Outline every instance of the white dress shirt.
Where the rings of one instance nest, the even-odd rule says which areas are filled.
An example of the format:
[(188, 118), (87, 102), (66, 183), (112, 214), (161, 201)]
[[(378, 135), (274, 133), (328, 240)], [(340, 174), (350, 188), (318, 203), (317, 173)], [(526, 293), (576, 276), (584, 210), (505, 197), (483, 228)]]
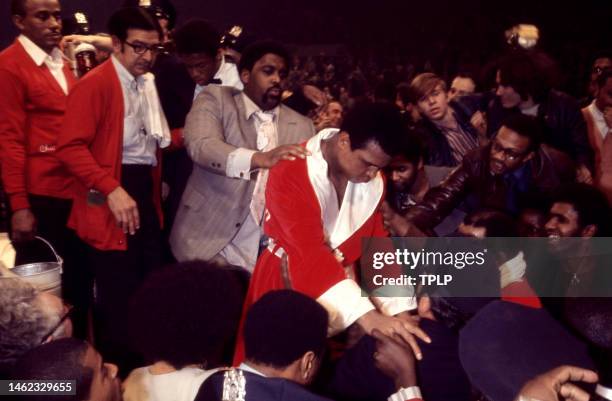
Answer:
[[(235, 237), (221, 250), (220, 255), (230, 264), (243, 267), (250, 272), (252, 272), (257, 261), (257, 256), (262, 232), (259, 221), (257, 223), (250, 212), (244, 221)], [(254, 150), (245, 148), (238, 148), (229, 154), (226, 167), (226, 176), (239, 179), (249, 180), (251, 175), (251, 161), (253, 154), (259, 150), (263, 150), (270, 139), (265, 137), (265, 133), (260, 129), (263, 123), (255, 114), (264, 112), (247, 96), (243, 92), (241, 95), (243, 99), (245, 107), (245, 117), (248, 122), (254, 124), (257, 134), (257, 138), (258, 150)], [(267, 112), (273, 115), (274, 122), (278, 127), (278, 115), (280, 108), (276, 108)], [(277, 144), (278, 138), (274, 138)], [(277, 136), (277, 128), (275, 131)]]
[(63, 71), (65, 58), (61, 51), (56, 46), (49, 55), (23, 34), (16, 38), (24, 48), (25, 50), (39, 68), (44, 63), (47, 67), (65, 94), (68, 94), (68, 90), (67, 81)]
[(146, 106), (144, 92), (144, 76), (135, 77), (113, 56), (111, 56), (113, 64), (117, 72), (123, 93), (124, 105), (124, 120), (123, 141), (122, 164), (157, 165), (156, 152), (157, 140), (151, 135), (147, 135), (144, 120), (144, 110)]
[[(226, 166), (226, 175), (229, 177), (249, 180), (251, 171), (251, 161), (252, 155), (258, 151), (264, 149), (261, 145), (261, 149), (255, 150), (244, 148), (238, 148), (229, 154)], [(258, 146), (267, 142), (261, 129), (262, 121), (256, 117), (256, 113), (263, 111), (247, 96), (243, 92), (241, 95), (245, 106), (245, 116), (246, 120), (254, 124), (255, 129), (257, 132), (257, 142)], [(274, 109), (264, 113), (274, 114), (273, 118), (276, 125), (276, 132), (278, 129), (278, 114), (280, 109), (278, 106)]]
[(608, 126), (605, 120), (603, 112), (596, 106), (596, 101), (594, 100), (587, 108), (589, 112), (593, 118), (595, 125), (597, 129), (602, 136), (603, 139), (605, 139), (607, 135), (612, 128)]

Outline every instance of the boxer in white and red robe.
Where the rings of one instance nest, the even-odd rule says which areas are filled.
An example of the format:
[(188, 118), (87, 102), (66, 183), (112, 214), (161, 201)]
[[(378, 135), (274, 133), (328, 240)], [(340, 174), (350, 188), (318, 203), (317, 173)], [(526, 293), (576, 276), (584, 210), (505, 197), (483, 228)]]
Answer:
[[(266, 203), (267, 211), (264, 229), (270, 240), (269, 246), (260, 256), (251, 280), (245, 304), (244, 311), (262, 296), (271, 290), (289, 288), (311, 296), (325, 307), (330, 316), (329, 336), (341, 332), (367, 313), (377, 308), (382, 315), (391, 316), (416, 308), (416, 300), (411, 297), (374, 299), (362, 296), (362, 291), (355, 279), (359, 274), (355, 271), (354, 264), (361, 257), (361, 239), (367, 237), (388, 237), (382, 223), (382, 217), (378, 209), (384, 198), (384, 182), (379, 167), (354, 182), (348, 181), (340, 207), (334, 185), (328, 175), (328, 164), (322, 150), (322, 142), (336, 135), (347, 134), (336, 129), (325, 129), (304, 144), (310, 155), (304, 159), (293, 161), (284, 161), (271, 169), (266, 191)], [(243, 358), (242, 342), (239, 338), (234, 362), (240, 362)]]

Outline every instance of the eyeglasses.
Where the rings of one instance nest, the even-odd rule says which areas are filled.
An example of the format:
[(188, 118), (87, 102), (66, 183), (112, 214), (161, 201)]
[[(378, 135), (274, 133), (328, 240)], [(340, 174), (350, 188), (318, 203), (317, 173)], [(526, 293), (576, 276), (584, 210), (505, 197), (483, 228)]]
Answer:
[(75, 308), (71, 305), (66, 303), (64, 303), (64, 313), (57, 324), (53, 326), (51, 330), (44, 336), (42, 337), (41, 344), (43, 344), (62, 326), (66, 320), (70, 318), (74, 309)]
[(491, 148), (494, 153), (501, 153), (504, 155), (504, 159), (506, 159), (510, 161), (514, 161), (524, 156), (527, 152), (520, 153), (516, 152), (511, 149), (504, 148), (498, 143), (494, 141), (492, 144), (492, 148)]
[(149, 51), (154, 55), (164, 51), (164, 47), (158, 44), (154, 45), (148, 45), (141, 43), (132, 43), (125, 41), (124, 43), (130, 46), (137, 55), (142, 55), (147, 51)]

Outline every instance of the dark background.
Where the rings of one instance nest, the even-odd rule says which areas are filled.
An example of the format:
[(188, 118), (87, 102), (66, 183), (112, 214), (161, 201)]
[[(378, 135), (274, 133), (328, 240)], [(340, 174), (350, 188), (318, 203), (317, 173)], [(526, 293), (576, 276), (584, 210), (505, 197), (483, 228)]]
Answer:
[[(442, 75), (448, 76), (460, 69), (476, 69), (504, 48), (503, 31), (517, 23), (534, 23), (541, 29), (541, 46), (557, 59), (566, 75), (572, 82), (585, 79), (594, 51), (612, 47), (612, 0), (591, 0), (566, 2), (545, 0), (486, 1), (482, 0), (451, 1), (447, 0), (384, 0), (359, 2), (343, 0), (236, 0), (232, 1), (174, 0), (179, 24), (192, 17), (206, 18), (220, 29), (225, 29), (234, 24), (244, 25), (246, 31), (259, 37), (270, 37), (300, 46), (307, 44), (345, 44), (351, 53), (363, 59), (382, 58), (412, 63), (418, 71), (429, 66)], [(107, 19), (112, 12), (122, 4), (124, 0), (61, 0), (63, 11), (69, 13), (79, 10), (87, 12), (94, 31), (103, 31)], [(5, 48), (17, 34), (10, 22), (9, 9), (10, 0), (1, 0), (0, 20), (6, 22), (0, 25), (0, 45)], [(571, 83), (566, 86), (572, 92)]]

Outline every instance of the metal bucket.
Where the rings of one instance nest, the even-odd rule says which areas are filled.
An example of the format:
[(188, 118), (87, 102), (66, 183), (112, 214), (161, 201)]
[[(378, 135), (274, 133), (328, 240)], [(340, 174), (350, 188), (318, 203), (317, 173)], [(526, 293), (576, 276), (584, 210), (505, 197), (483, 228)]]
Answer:
[(61, 298), (61, 279), (63, 260), (57, 253), (51, 244), (47, 240), (37, 236), (35, 238), (45, 243), (51, 250), (56, 258), (56, 262), (40, 262), (32, 263), (16, 266), (10, 271), (19, 276), (26, 281), (34, 285), (42, 291), (48, 292)]

